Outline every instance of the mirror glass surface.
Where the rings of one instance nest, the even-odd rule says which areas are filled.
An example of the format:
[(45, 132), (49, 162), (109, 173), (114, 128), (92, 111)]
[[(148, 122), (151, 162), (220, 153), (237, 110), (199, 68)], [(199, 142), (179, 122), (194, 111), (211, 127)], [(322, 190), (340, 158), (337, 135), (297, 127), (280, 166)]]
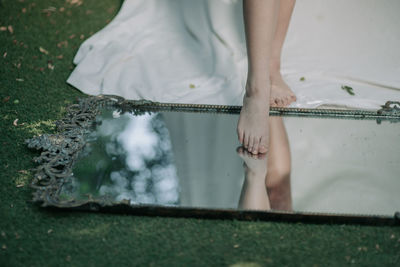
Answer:
[(238, 114), (173, 112), (147, 112), (135, 115), (105, 108), (96, 119), (96, 124), (87, 136), (87, 143), (79, 155), (73, 169), (73, 174), (62, 187), (60, 194), (61, 199), (105, 198), (114, 201), (130, 200), (131, 205), (143, 204), (217, 209), (276, 210), (349, 214), (360, 214), (393, 215), (400, 208), (400, 124), (387, 122), (378, 123), (373, 120), (353, 120), (270, 116), (270, 149), (269, 154), (253, 157), (240, 147), (236, 132)]

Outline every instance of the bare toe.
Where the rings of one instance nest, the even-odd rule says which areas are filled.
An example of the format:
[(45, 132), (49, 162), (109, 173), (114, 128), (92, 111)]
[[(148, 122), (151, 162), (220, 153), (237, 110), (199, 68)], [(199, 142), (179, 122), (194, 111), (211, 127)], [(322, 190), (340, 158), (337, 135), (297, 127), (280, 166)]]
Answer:
[(275, 74), (271, 76), (271, 84), (272, 82), (271, 91), (271, 97), (275, 99), (275, 103), (280, 107), (285, 107), (294, 102), (298, 100), (293, 92), (283, 79), (280, 73), (275, 73)]
[(265, 141), (266, 139), (266, 138), (262, 136), (260, 140), (259, 150), (260, 151), (258, 152), (263, 154), (268, 152), (268, 147)]
[(288, 106), (290, 103), (290, 98), (289, 97), (285, 97), (285, 106)]
[(238, 130), (238, 139), (241, 145), (242, 143), (243, 145), (243, 134), (244, 136), (243, 131), (239, 130)]
[(254, 138), (254, 144), (252, 153), (254, 154), (258, 154), (259, 146), (259, 144), (260, 138), (256, 138), (258, 137)]
[(249, 145), (247, 150), (250, 152), (254, 151), (253, 150), (254, 144), (254, 137), (250, 137), (249, 140)]
[(248, 148), (249, 144), (249, 136), (244, 133), (244, 144), (243, 144), (246, 149)]

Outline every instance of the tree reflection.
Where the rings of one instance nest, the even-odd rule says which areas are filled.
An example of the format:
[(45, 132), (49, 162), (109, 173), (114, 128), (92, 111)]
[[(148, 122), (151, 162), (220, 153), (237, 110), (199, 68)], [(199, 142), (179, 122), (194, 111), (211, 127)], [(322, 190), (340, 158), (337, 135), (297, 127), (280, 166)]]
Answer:
[(179, 204), (179, 190), (178, 179), (174, 165), (169, 134), (162, 117), (159, 113), (136, 115), (126, 113), (122, 114), (118, 112), (104, 109), (98, 118), (95, 130), (88, 135), (87, 144), (81, 153), (73, 169), (73, 176), (69, 186), (64, 186), (63, 194), (72, 195), (79, 198), (95, 197), (102, 196), (117, 201), (130, 200), (132, 204), (152, 204), (175, 205)]

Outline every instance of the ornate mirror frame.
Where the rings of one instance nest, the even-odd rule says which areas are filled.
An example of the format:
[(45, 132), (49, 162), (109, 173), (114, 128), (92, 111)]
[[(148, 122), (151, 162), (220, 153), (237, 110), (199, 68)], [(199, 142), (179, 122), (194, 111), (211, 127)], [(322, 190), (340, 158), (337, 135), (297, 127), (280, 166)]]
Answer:
[[(344, 214), (268, 211), (228, 210), (212, 209), (171, 207), (151, 205), (130, 205), (129, 199), (117, 202), (104, 198), (94, 198), (88, 195), (86, 200), (78, 200), (72, 199), (62, 200), (58, 197), (63, 183), (70, 176), (79, 151), (85, 146), (85, 136), (96, 123), (96, 117), (102, 108), (106, 107), (118, 109), (123, 113), (128, 112), (135, 114), (139, 114), (147, 112), (168, 111), (203, 112), (240, 114), (241, 106), (232, 106), (161, 103), (144, 100), (126, 100), (122, 97), (111, 95), (101, 95), (78, 99), (79, 103), (68, 106), (66, 114), (64, 118), (56, 122), (57, 134), (43, 134), (24, 141), (29, 148), (42, 151), (40, 155), (33, 159), (39, 166), (34, 169), (35, 173), (33, 180), (30, 185), (34, 190), (33, 197), (33, 202), (43, 207), (54, 208), (60, 210), (73, 210), (96, 211), (119, 213), (127, 213), (139, 215), (183, 217), (218, 219), (256, 220), (314, 223), (339, 223), (377, 225), (400, 225), (400, 212), (396, 212), (393, 216), (358, 215)], [(271, 108), (271, 116), (286, 116), (354, 119), (367, 119), (376, 120), (378, 124), (383, 121), (400, 122), (400, 102), (388, 101), (381, 110), (375, 111), (326, 109), (276, 108)]]

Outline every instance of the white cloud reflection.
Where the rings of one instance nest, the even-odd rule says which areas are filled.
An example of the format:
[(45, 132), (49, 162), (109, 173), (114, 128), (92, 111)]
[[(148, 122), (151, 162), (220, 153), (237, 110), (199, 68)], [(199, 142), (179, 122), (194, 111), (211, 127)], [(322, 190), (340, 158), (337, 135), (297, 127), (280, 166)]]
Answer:
[[(145, 204), (159, 204), (174, 205), (178, 203), (179, 199), (179, 184), (175, 166), (170, 162), (166, 164), (158, 164), (157, 161), (165, 161), (165, 157), (172, 157), (171, 145), (167, 129), (163, 123), (159, 124), (160, 117), (156, 118), (156, 114), (147, 114), (136, 116), (129, 114), (124, 114), (120, 116), (113, 115), (113, 119), (109, 120), (104, 120), (100, 132), (101, 135), (112, 135), (111, 142), (107, 143), (105, 147), (107, 154), (112, 155), (116, 154), (120, 145), (126, 154), (125, 170), (116, 170), (111, 173), (111, 184), (103, 184), (99, 191), (100, 195), (108, 195), (117, 201), (127, 199), (131, 200), (132, 204), (138, 203)], [(162, 126), (161, 135), (153, 130), (154, 123), (158, 123), (158, 127)], [(124, 127), (122, 131), (120, 121), (124, 121)], [(119, 128), (121, 131), (115, 132)], [(157, 164), (148, 164), (154, 162)]]

